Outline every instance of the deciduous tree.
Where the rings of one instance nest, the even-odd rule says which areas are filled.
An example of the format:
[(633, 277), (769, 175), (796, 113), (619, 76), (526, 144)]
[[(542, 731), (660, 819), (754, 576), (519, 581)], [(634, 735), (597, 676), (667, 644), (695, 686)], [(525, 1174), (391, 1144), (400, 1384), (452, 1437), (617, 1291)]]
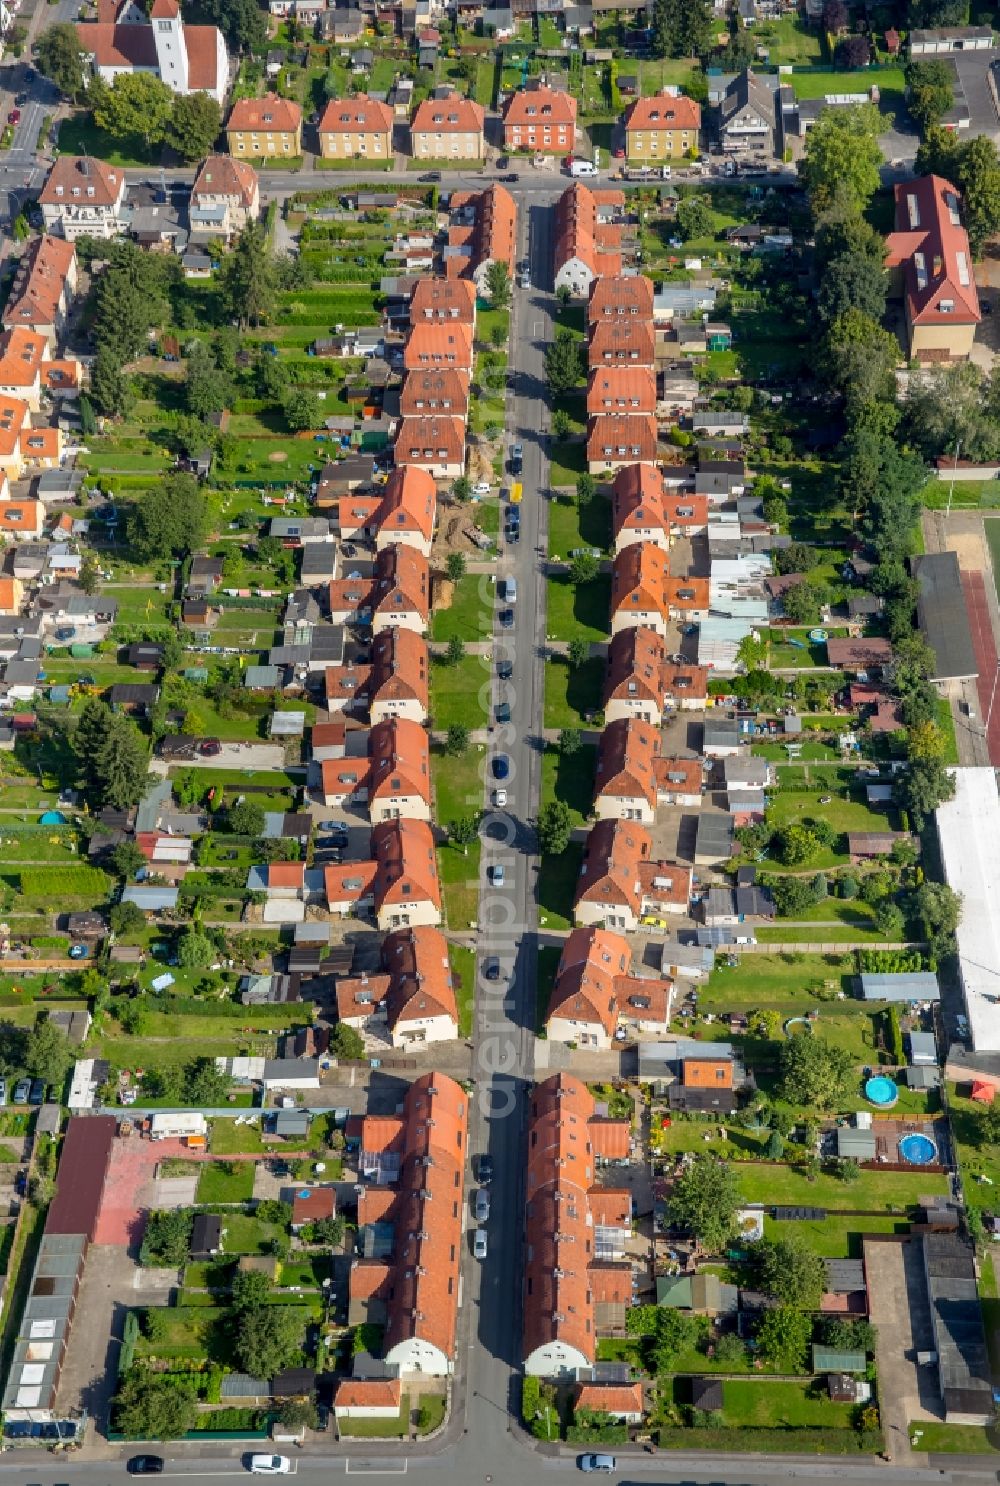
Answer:
[(740, 1202), (738, 1183), (733, 1169), (726, 1163), (712, 1156), (698, 1153), (675, 1180), (668, 1202), (668, 1222), (690, 1234), (706, 1249), (714, 1252), (721, 1249), (733, 1232), (736, 1212)]
[(49, 26), (41, 34), (35, 47), (35, 59), (38, 70), (56, 86), (66, 99), (72, 102), (79, 102), (86, 92), (87, 72), (84, 53), (75, 25), (68, 22), (60, 22)]
[(881, 117), (876, 107), (868, 102), (847, 107), (824, 110), (808, 133), (799, 172), (808, 193), (814, 212), (820, 212), (830, 205), (838, 191), (845, 194), (859, 213), (865, 208), (880, 185), (879, 169), (883, 160), (877, 141), (882, 129)]

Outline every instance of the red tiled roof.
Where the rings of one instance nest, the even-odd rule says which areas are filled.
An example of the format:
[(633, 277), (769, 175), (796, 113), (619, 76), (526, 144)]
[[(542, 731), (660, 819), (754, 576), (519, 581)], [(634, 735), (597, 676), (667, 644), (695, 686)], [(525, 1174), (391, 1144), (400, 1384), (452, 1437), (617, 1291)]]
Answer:
[(328, 101), (318, 124), (318, 135), (347, 133), (352, 134), (364, 133), (383, 134), (393, 132), (394, 110), (386, 103), (363, 94), (358, 94), (351, 97)]
[(657, 799), (655, 767), (660, 745), (659, 733), (656, 728), (638, 719), (621, 719), (607, 724), (602, 733), (599, 745), (595, 781), (595, 801), (604, 798), (643, 800), (650, 809), (655, 810)]
[(708, 578), (694, 577), (676, 577), (667, 579), (665, 592), (669, 609), (683, 614), (707, 609), (710, 601), (710, 582)]
[(638, 132), (689, 131), (695, 134), (701, 127), (701, 108), (697, 102), (685, 96), (674, 96), (662, 93), (654, 96), (638, 98), (630, 104), (624, 115), (625, 130)]
[(605, 709), (612, 700), (646, 700), (655, 704), (658, 709), (662, 707), (661, 678), (665, 649), (662, 637), (647, 627), (637, 626), (621, 630), (611, 638), (608, 653), (608, 669), (604, 697)]
[(595, 281), (590, 290), (587, 309), (587, 319), (591, 326), (604, 319), (637, 319), (652, 323), (653, 315), (653, 282), (643, 275), (619, 276), (605, 276)]
[(399, 819), (377, 825), (372, 829), (371, 848), (377, 863), (374, 886), (375, 905), (377, 910), (399, 904), (414, 902), (429, 903), (440, 913), (441, 895), (433, 835), (429, 823), (419, 820)]
[(301, 125), (302, 112), (299, 103), (274, 95), (268, 95), (262, 99), (241, 99), (234, 103), (225, 126), (227, 131), (249, 131), (258, 133), (273, 132), (295, 132)]
[(620, 319), (608, 318), (599, 321), (593, 325), (588, 350), (588, 363), (591, 368), (602, 365), (654, 366), (655, 344), (652, 322), (641, 319)]
[(218, 86), (218, 30), (215, 26), (189, 25), (184, 28), (184, 38), (188, 59), (188, 84), (192, 91), (215, 91)]
[[(469, 377), (466, 371), (453, 368), (425, 368), (411, 371), (406, 375), (400, 397), (400, 412), (403, 417), (422, 416), (427, 413), (454, 414), (464, 418), (468, 412), (469, 390)], [(456, 280), (451, 282), (474, 288), (470, 280)]]
[(371, 589), (371, 601), (376, 618), (383, 613), (407, 612), (415, 614), (426, 623), (430, 613), (430, 572), (427, 558), (414, 547), (405, 543), (396, 543), (383, 548), (377, 553)]
[[(626, 547), (613, 559), (611, 611), (613, 617), (618, 614), (658, 612), (666, 621), (668, 614), (669, 557), (662, 548), (651, 542), (639, 542)], [(702, 580), (677, 580), (687, 582), (694, 582)]]
[(86, 55), (92, 56), (98, 66), (155, 70), (157, 66), (155, 39), (151, 26), (139, 24), (98, 23), (77, 23), (76, 28), (81, 48)]
[(457, 322), (473, 325), (475, 321), (476, 293), (474, 285), (467, 279), (451, 280), (439, 277), (422, 277), (416, 286), (410, 304), (410, 325), (425, 321)]
[(337, 1383), (334, 1395), (334, 1409), (394, 1408), (398, 1410), (401, 1406), (401, 1380), (397, 1377), (390, 1379), (365, 1379), (343, 1378)]
[(384, 797), (417, 796), (430, 806), (431, 794), (429, 760), (429, 736), (426, 730), (413, 720), (395, 718), (375, 724), (369, 732), (368, 749), (370, 764), (369, 798), (374, 801)]
[(938, 175), (931, 175), (896, 184), (894, 191), (896, 207), (896, 231), (887, 239), (887, 266), (903, 266), (910, 319), (915, 324), (960, 324), (979, 323), (981, 316), (968, 236), (961, 222), (962, 197), (954, 186)]
[(556, 1018), (599, 1025), (608, 1037), (612, 1036), (617, 1025), (618, 1007), (615, 991), (616, 978), (626, 973), (630, 962), (628, 942), (620, 935), (598, 927), (584, 927), (573, 930), (565, 941), (549, 1002), (547, 1020)]
[(429, 473), (420, 468), (393, 469), (384, 489), (381, 508), (376, 519), (376, 532), (381, 533), (416, 531), (429, 542), (433, 534), (436, 512), (436, 485)]
[(587, 451), (588, 461), (631, 459), (650, 462), (656, 459), (657, 445), (657, 425), (653, 412), (623, 413), (591, 413), (588, 428)]
[(267, 871), (268, 885), (269, 889), (278, 888), (290, 888), (301, 889), (304, 884), (305, 863), (300, 862), (271, 862), (268, 866)]
[(66, 281), (75, 262), (76, 254), (74, 244), (47, 234), (30, 243), (19, 263), (12, 292), (3, 313), (3, 326), (20, 324), (32, 327), (54, 325), (66, 287)]
[(250, 162), (236, 159), (227, 155), (211, 155), (204, 160), (198, 170), (192, 189), (192, 196), (222, 196), (238, 200), (244, 208), (250, 209), (259, 198), (259, 177)]
[(655, 412), (657, 397), (655, 372), (650, 368), (601, 366), (591, 371), (587, 394), (587, 411), (591, 414), (616, 411), (629, 411), (651, 414)]
[[(665, 495), (662, 475), (656, 467), (649, 464), (632, 464), (619, 469), (614, 478), (612, 493), (613, 531), (616, 539), (623, 530), (639, 530), (657, 529), (668, 535), (669, 529), (664, 510)], [(599, 370), (592, 373), (592, 378), (608, 377), (612, 378), (638, 377), (644, 374), (638, 371), (609, 371)]]
[(597, 821), (588, 836), (575, 898), (575, 905), (585, 902), (593, 904), (629, 906), (635, 915), (640, 913), (641, 897), (639, 880), (641, 863), (649, 860), (652, 849), (651, 837), (644, 827), (635, 822), (607, 821)]
[(427, 645), (425, 640), (413, 631), (403, 627), (392, 627), (380, 632), (372, 641), (371, 686), (371, 701), (416, 699), (426, 710), (429, 696), (428, 674), (429, 670)]
[[(620, 270), (620, 255), (613, 262), (600, 250), (597, 196), (581, 183), (576, 182), (563, 192), (556, 204), (553, 256), (554, 270), (557, 275), (564, 265), (574, 259), (584, 263), (594, 275), (599, 272), (612, 273)], [(614, 228), (609, 246), (617, 246), (620, 241), (620, 228)]]
[(91, 157), (63, 155), (56, 159), (47, 177), (39, 199), (42, 205), (71, 205), (74, 201), (85, 200), (94, 205), (109, 206), (118, 202), (124, 188), (125, 178), (124, 171)]
[(465, 421), (463, 416), (440, 416), (431, 414), (402, 418), (394, 446), (394, 458), (398, 466), (449, 464), (465, 464)]
[(502, 261), (512, 270), (516, 253), (516, 207), (514, 199), (504, 186), (494, 184), (478, 195), (473, 242), (473, 260), (477, 268), (484, 263)]
[(436, 134), (481, 133), (484, 127), (485, 113), (483, 106), (456, 93), (452, 93), (445, 98), (431, 98), (423, 100), (414, 111), (411, 122), (411, 134), (430, 133)]
[(382, 948), (382, 960), (390, 979), (387, 1006), (389, 1026), (394, 1029), (409, 1022), (434, 1017), (448, 1017), (457, 1024), (458, 1012), (449, 959), (447, 942), (440, 930), (431, 926), (417, 926), (395, 931), (387, 935)]
[(522, 130), (533, 127), (537, 129), (547, 125), (575, 125), (577, 114), (576, 100), (571, 94), (542, 87), (520, 89), (511, 95), (503, 109), (503, 120), (505, 128), (519, 125)]
[(404, 366), (407, 371), (424, 367), (453, 367), (467, 371), (471, 370), (472, 360), (473, 332), (471, 326), (458, 323), (444, 325), (421, 323), (413, 326), (404, 351)]

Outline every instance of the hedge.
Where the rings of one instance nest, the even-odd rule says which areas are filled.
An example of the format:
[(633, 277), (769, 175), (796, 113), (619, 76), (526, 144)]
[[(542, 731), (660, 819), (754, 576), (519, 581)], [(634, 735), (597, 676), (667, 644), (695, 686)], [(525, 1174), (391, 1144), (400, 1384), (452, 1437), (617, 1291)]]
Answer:
[(658, 1431), (657, 1442), (660, 1448), (670, 1450), (704, 1449), (736, 1452), (826, 1454), (880, 1453), (884, 1447), (883, 1435), (878, 1430), (860, 1431), (845, 1429), (800, 1428), (774, 1429), (720, 1428), (712, 1429), (665, 1427)]
[(540, 1406), (540, 1387), (539, 1378), (532, 1376), (524, 1376), (522, 1380), (521, 1393), (521, 1416), (524, 1421), (530, 1423), (534, 1418), (536, 1413)]
[(98, 868), (82, 865), (59, 867), (23, 868), (16, 873), (21, 893), (27, 897), (42, 897), (58, 900), (62, 897), (90, 897), (95, 900), (103, 900), (107, 897), (111, 879)]

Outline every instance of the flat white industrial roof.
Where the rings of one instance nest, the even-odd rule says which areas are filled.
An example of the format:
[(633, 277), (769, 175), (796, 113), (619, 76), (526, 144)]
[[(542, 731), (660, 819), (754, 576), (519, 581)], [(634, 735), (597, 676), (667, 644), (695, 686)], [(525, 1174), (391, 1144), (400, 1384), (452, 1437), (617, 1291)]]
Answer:
[(955, 797), (938, 808), (936, 819), (946, 881), (963, 898), (962, 913), (957, 935), (961, 974), (972, 1043), (977, 1052), (1000, 1052), (1000, 796), (993, 767), (960, 767), (953, 770), (956, 784)]

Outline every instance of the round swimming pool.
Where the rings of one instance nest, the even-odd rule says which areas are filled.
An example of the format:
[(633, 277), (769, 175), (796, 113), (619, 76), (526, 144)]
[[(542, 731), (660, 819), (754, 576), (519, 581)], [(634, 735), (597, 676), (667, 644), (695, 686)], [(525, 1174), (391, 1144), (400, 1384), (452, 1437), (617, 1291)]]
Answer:
[(62, 825), (67, 823), (65, 815), (61, 811), (55, 810), (49, 810), (42, 814), (40, 818), (39, 823), (43, 825)]
[(809, 638), (811, 642), (818, 643), (825, 642), (828, 638), (828, 630), (821, 628), (815, 628), (809, 631)]
[(868, 1079), (865, 1085), (865, 1096), (872, 1103), (879, 1107), (889, 1107), (895, 1104), (898, 1098), (898, 1090), (894, 1081), (884, 1075), (874, 1075)]
[(920, 1133), (911, 1133), (902, 1137), (898, 1143), (900, 1157), (909, 1164), (920, 1166), (930, 1164), (936, 1161), (938, 1153), (936, 1143), (927, 1135)]

